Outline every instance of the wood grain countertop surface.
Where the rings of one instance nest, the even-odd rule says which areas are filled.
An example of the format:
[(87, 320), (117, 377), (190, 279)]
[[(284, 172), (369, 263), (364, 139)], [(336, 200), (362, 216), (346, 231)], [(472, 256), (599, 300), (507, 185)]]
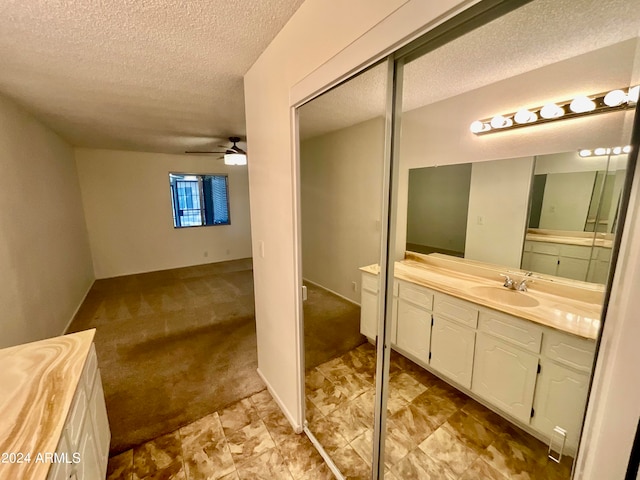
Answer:
[(95, 329), (6, 348), (0, 351), (0, 466), (0, 479), (45, 479), (52, 463), (44, 454), (55, 453), (95, 334)]
[[(586, 285), (582, 288), (576, 281), (574, 285), (568, 283), (546, 285), (544, 280), (534, 278), (528, 292), (516, 292), (503, 288), (499, 273), (507, 273), (507, 269), (480, 267), (480, 262), (466, 262), (460, 258), (450, 262), (440, 256), (408, 254), (406, 259), (395, 262), (394, 277), (486, 307), (584, 338), (593, 340), (597, 338), (601, 323), (600, 319), (602, 307), (603, 289)], [(530, 306), (520, 306), (504, 303), (495, 299), (504, 298), (509, 295), (520, 295)], [(360, 268), (362, 272), (378, 275), (380, 270), (377, 264)], [(487, 294), (487, 286), (496, 295)], [(521, 279), (516, 273), (511, 275), (517, 280)]]

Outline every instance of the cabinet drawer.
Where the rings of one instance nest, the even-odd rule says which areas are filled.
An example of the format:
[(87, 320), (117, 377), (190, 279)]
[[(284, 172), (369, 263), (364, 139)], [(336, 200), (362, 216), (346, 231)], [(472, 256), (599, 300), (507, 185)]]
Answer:
[(379, 276), (375, 276), (371, 274), (363, 273), (362, 276), (362, 290), (368, 290), (372, 292), (377, 293), (379, 289)]
[(539, 242), (532, 242), (532, 246), (531, 251), (537, 253), (547, 254), (552, 255), (559, 255), (560, 251), (560, 246), (556, 244), (552, 244)]
[(560, 252), (560, 256), (575, 258), (584, 259), (589, 259), (591, 255), (591, 247), (586, 246), (570, 245), (561, 245)]
[(605, 261), (609, 261), (611, 257), (612, 250), (611, 248), (601, 247), (595, 247), (593, 250), (592, 257), (590, 258)]
[(524, 247), (524, 251), (527, 252), (533, 251), (532, 250), (532, 246), (533, 242), (529, 241), (525, 241)]
[(488, 333), (534, 353), (540, 353), (542, 337), (542, 329), (536, 325), (529, 321), (509, 316), (495, 312), (486, 312), (482, 311), (479, 317), (479, 329)]
[(75, 396), (66, 424), (66, 432), (69, 443), (69, 447), (71, 451), (77, 451), (80, 440), (84, 417), (85, 418), (88, 406), (88, 400), (84, 386), (79, 383)]
[(405, 282), (399, 282), (399, 297), (426, 309), (431, 310), (433, 305), (433, 292), (423, 287)]
[(86, 360), (85, 367), (83, 373), (83, 379), (87, 392), (91, 394), (95, 379), (97, 370), (97, 357), (94, 344), (92, 344)]
[(546, 357), (559, 363), (583, 372), (590, 372), (592, 366), (595, 350), (595, 342), (590, 340), (577, 337), (561, 332), (551, 330), (545, 331), (543, 341), (543, 353)]
[(456, 321), (464, 325), (475, 329), (477, 326), (479, 313), (478, 309), (474, 304), (457, 299), (444, 295), (436, 294), (434, 300), (434, 312), (446, 316), (448, 319)]

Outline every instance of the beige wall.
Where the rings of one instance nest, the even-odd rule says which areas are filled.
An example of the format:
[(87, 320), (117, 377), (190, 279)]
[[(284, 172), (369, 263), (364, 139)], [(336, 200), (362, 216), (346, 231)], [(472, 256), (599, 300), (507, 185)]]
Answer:
[[(155, 153), (85, 149), (76, 149), (76, 159), (96, 278), (103, 278), (250, 257), (251, 249), (247, 167), (228, 167), (216, 157), (161, 154)], [(168, 172), (195, 173), (229, 173), (229, 196), (231, 225), (174, 229)]]
[(380, 257), (380, 232), (382, 173), (384, 152), (384, 118), (378, 118), (344, 129), (309, 139), (301, 143), (301, 208), (303, 277), (356, 303), (360, 304), (360, 267), (378, 262)]
[(472, 169), (466, 239), (465, 258), (516, 268), (520, 268), (524, 239), (528, 217), (529, 192), (533, 171), (533, 157), (474, 163)]
[(89, 247), (72, 147), (10, 100), (0, 96), (0, 161), (3, 183), (0, 193), (0, 289), (0, 348), (50, 337), (62, 334), (94, 280)]

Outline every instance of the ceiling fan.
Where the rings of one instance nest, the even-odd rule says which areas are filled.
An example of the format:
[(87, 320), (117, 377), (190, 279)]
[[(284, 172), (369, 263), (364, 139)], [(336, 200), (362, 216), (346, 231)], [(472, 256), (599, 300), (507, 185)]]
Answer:
[(206, 155), (215, 154), (224, 154), (220, 159), (224, 158), (224, 163), (227, 165), (247, 165), (247, 153), (242, 149), (236, 145), (241, 140), (240, 137), (233, 136), (228, 139), (232, 143), (232, 147), (228, 147), (220, 145), (219, 147), (225, 149), (225, 151), (185, 151), (186, 154), (202, 154)]

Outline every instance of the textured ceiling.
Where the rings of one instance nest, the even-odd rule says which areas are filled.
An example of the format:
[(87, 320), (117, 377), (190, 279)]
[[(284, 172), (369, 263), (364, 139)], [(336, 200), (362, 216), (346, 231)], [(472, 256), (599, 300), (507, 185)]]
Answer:
[(20, 103), (74, 145), (87, 147), (172, 152), (212, 147), (231, 134), (245, 135), (243, 76), (300, 5), (303, 0), (189, 0), (185, 1), (147, 0), (1, 0), (0, 8), (0, 92)]
[[(433, 51), (406, 65), (404, 73), (403, 111), (410, 110), (437, 102), (460, 94), (604, 47), (638, 37), (640, 33), (640, 9), (636, 0), (535, 0), (529, 4), (465, 35)], [(366, 73), (313, 100), (301, 108), (300, 136), (304, 139), (359, 123), (385, 112), (380, 105), (385, 99), (385, 80), (379, 73)], [(532, 86), (532, 94), (546, 99), (543, 85)], [(508, 105), (510, 92), (504, 91), (504, 103)], [(619, 60), (613, 55), (608, 60), (613, 64)], [(624, 61), (630, 62), (625, 50)], [(611, 85), (614, 89), (624, 85)], [(486, 112), (489, 116), (499, 112)], [(586, 55), (585, 61), (593, 60)]]

